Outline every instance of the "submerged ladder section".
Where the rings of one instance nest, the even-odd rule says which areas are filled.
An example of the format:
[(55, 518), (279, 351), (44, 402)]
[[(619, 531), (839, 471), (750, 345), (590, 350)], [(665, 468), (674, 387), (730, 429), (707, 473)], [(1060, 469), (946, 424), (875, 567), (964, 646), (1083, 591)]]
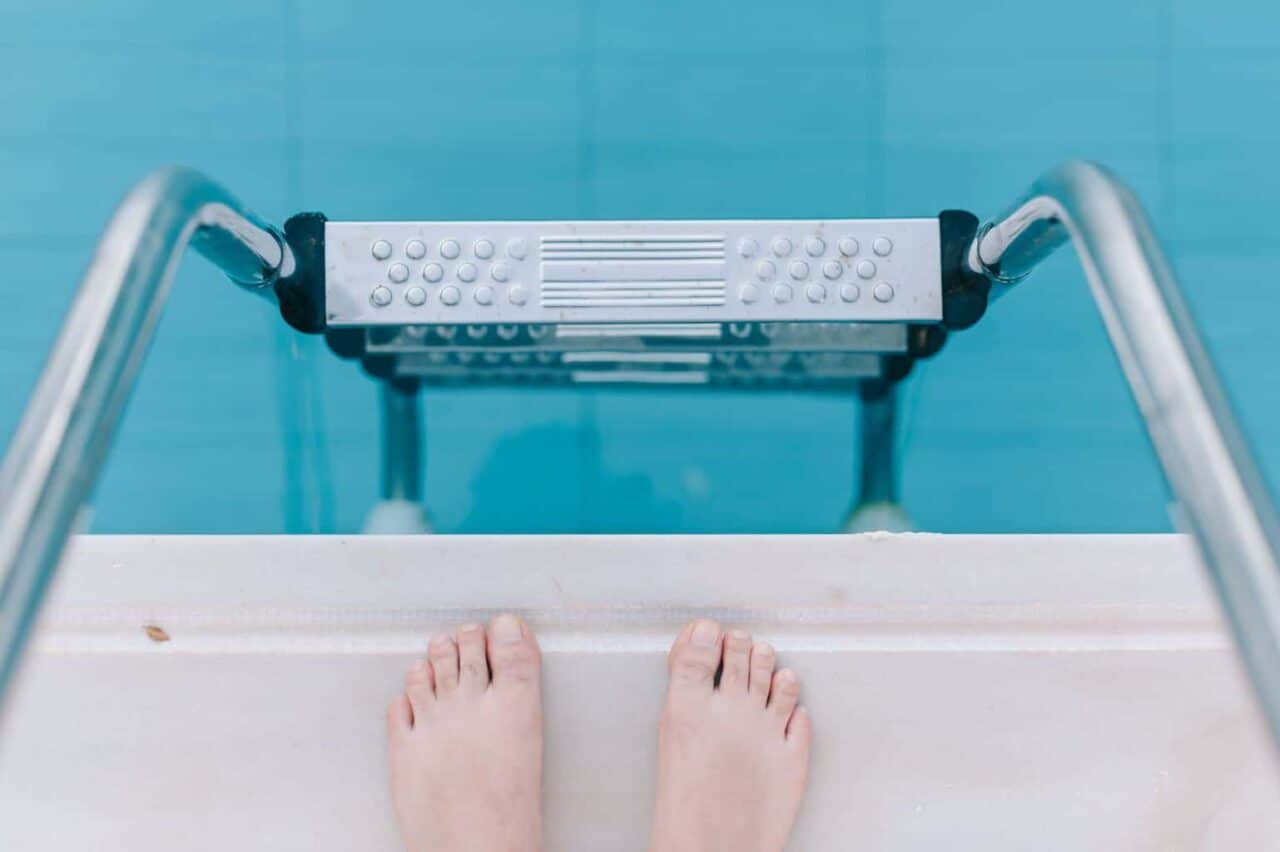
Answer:
[(183, 253), (191, 245), (242, 287), (275, 300), (287, 322), (303, 332), (325, 334), (331, 348), (382, 381), (384, 505), (377, 528), (423, 530), (419, 388), (439, 384), (500, 384), (811, 391), (857, 394), (862, 398), (861, 486), (852, 526), (905, 527), (897, 495), (894, 386), (918, 359), (936, 354), (947, 334), (967, 328), (1056, 248), (1073, 242), (1177, 503), (1179, 524), (1191, 533), (1229, 619), (1275, 740), (1280, 743), (1280, 526), (1275, 509), (1183, 301), (1175, 277), (1138, 202), (1122, 184), (1095, 164), (1070, 163), (1044, 176), (1009, 212), (984, 224), (969, 212), (947, 211), (928, 219), (656, 222), (332, 222), (318, 213), (299, 214), (277, 229), (257, 219), (221, 188), (193, 171), (169, 169), (147, 178), (126, 198), (106, 230), (0, 469), (0, 698), (12, 679), (34, 620), (79, 512), (95, 483)]

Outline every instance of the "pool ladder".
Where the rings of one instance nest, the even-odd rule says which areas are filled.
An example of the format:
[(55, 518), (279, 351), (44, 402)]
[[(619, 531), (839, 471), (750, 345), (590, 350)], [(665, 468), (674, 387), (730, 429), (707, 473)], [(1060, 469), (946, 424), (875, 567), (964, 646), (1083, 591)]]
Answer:
[[(1014, 288), (1063, 243), (1073, 243), (1176, 502), (1176, 524), (1190, 534), (1227, 615), (1275, 743), (1280, 744), (1280, 525), (1274, 505), (1187, 309), (1174, 274), (1137, 199), (1119, 181), (1098, 165), (1073, 161), (1046, 174), (1009, 211), (979, 227), (958, 259), (981, 309)], [(188, 169), (168, 169), (146, 178), (126, 197), (101, 239), (0, 469), (0, 700), (11, 682), (30, 631), (81, 508), (94, 485), (148, 347), (180, 258), (189, 246), (210, 260), (241, 287), (273, 300), (281, 298), (278, 282), (294, 273), (299, 259), (282, 231), (255, 217), (219, 185)], [(891, 527), (899, 519), (892, 440), (895, 408), (891, 384), (863, 396), (861, 492), (852, 522)], [(386, 383), (383, 389), (383, 500), (419, 506), (422, 500), (417, 399)]]

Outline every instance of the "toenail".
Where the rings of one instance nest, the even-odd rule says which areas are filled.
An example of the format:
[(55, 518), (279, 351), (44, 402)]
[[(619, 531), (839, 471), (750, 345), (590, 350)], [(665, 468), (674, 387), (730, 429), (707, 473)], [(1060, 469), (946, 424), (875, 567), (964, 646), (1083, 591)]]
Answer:
[(473, 633), (481, 630), (481, 625), (473, 623), (463, 624), (459, 629), (459, 633)]
[(750, 636), (745, 630), (735, 629), (729, 632), (730, 637), (736, 640), (741, 641), (749, 640)]
[(447, 650), (452, 644), (452, 638), (447, 635), (433, 635), (429, 641), (428, 645), (429, 649), (440, 651)]
[(753, 653), (759, 656), (766, 657), (774, 655), (775, 651), (772, 645), (763, 642), (755, 645)]
[(711, 646), (715, 644), (719, 636), (719, 630), (718, 626), (715, 622), (708, 620), (701, 620), (696, 624), (691, 637), (693, 644), (703, 646)]
[(496, 617), (492, 623), (492, 634), (495, 640), (501, 643), (510, 644), (518, 642), (524, 637), (519, 620), (515, 616), (508, 614), (503, 614)]
[(778, 678), (781, 683), (789, 685), (795, 683), (797, 679), (795, 673), (789, 669), (783, 669), (778, 672)]

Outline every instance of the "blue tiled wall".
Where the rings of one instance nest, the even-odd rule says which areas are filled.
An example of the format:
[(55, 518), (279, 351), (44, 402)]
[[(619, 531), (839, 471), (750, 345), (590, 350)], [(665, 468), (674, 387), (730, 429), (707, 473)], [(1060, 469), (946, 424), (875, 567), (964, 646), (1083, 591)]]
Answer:
[[(0, 0), (0, 264), (7, 309), (0, 319), (0, 434), (11, 430), (100, 229), (128, 185), (156, 166), (178, 161), (204, 169), (275, 220), (305, 207), (343, 218), (689, 217), (930, 215), (947, 206), (995, 213), (1041, 171), (1068, 156), (1098, 159), (1120, 173), (1149, 205), (1273, 482), (1280, 473), (1280, 396), (1276, 391), (1280, 248), (1273, 210), (1280, 193), (1280, 5), (1268, 0), (1078, 0), (1068, 6), (1000, 0), (846, 0), (479, 3), (232, 0), (210, 3)], [(854, 401), (830, 397), (436, 390), (427, 396), (429, 504), (445, 531), (830, 531), (847, 511), (854, 480)], [(375, 391), (369, 382), (193, 259), (186, 262), (95, 503), (94, 530), (138, 532), (353, 531), (376, 493)], [(1142, 531), (1168, 528), (1162, 481), (1074, 260), (1063, 255), (912, 377), (905, 389), (905, 497), (921, 527), (949, 531)]]

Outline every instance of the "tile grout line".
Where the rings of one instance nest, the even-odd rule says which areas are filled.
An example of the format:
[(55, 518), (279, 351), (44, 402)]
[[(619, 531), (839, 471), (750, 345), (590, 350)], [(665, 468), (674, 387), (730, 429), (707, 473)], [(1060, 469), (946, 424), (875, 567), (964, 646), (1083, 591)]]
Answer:
[[(282, 458), (281, 498), (284, 528), (289, 534), (316, 530), (310, 525), (307, 490), (305, 486), (307, 462), (306, 435), (307, 425), (298, 391), (300, 382), (295, 381), (300, 353), (293, 340), (291, 330), (274, 314), (272, 320), (273, 355), (276, 403)], [(299, 10), (294, 0), (284, 0), (280, 7), (289, 36), (283, 40), (285, 106), (282, 117), (284, 129), (282, 176), (286, 209), (297, 207), (301, 191), (301, 179), (298, 168), (301, 151), (299, 108), (300, 85), (295, 48), (299, 37), (297, 26)]]
[[(304, 336), (281, 323), (281, 328), (290, 341), (290, 349), (301, 378), (302, 436), (310, 446), (303, 456), (301, 495), (305, 532), (333, 532), (335, 527), (333, 502), (335, 498), (330, 468), (323, 402), (323, 385), (318, 376), (317, 349), (323, 358), (327, 355), (312, 336)], [(290, 89), (287, 109), (289, 158), (288, 165), (288, 196), (293, 210), (300, 210), (305, 195), (302, 165), (305, 149), (300, 107), (305, 89), (303, 70), (301, 19), (302, 9), (298, 0), (284, 0), (292, 32), (286, 55), (287, 82)]]
[[(576, 189), (578, 216), (589, 220), (595, 213), (595, 147), (596, 53), (595, 49), (597, 0), (580, 0), (578, 5), (577, 102), (578, 107)], [(578, 531), (589, 531), (593, 514), (595, 485), (600, 479), (600, 460), (601, 452), (596, 392), (588, 390), (578, 391), (578, 444), (580, 467), (579, 474)]]
[(1162, 213), (1167, 223), (1163, 230), (1170, 234), (1177, 234), (1175, 173), (1173, 85), (1173, 38), (1175, 17), (1174, 0), (1162, 0), (1160, 20), (1161, 30), (1158, 46), (1158, 67), (1160, 86), (1160, 119), (1159, 173)]

